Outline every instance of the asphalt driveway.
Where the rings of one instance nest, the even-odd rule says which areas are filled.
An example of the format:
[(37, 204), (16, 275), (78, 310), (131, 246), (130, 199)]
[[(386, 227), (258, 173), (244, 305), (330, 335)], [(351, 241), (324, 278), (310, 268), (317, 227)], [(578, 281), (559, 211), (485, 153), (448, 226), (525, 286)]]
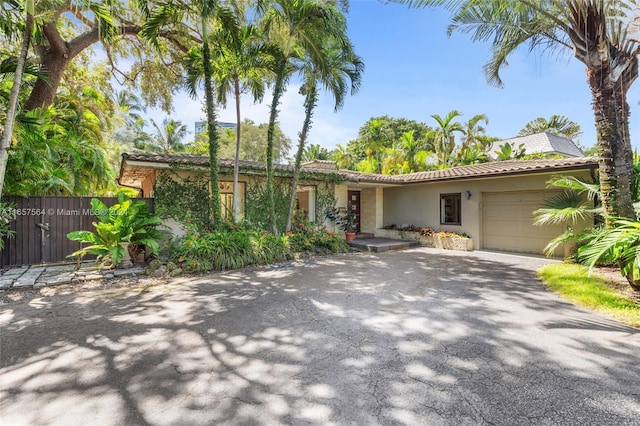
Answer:
[(512, 425), (517, 424), (640, 425), (640, 332), (565, 302), (543, 288), (533, 272), (546, 260), (484, 253), (470, 254), (423, 249), (378, 254), (354, 254), (177, 280), (152, 288), (56, 296), (0, 305), (0, 425), (24, 425), (337, 424)]

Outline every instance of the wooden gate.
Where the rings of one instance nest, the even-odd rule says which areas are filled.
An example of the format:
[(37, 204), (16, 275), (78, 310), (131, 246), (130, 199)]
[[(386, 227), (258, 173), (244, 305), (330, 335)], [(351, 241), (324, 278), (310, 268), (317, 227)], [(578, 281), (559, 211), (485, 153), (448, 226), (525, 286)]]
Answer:
[[(11, 229), (16, 232), (14, 239), (5, 240), (5, 247), (0, 253), (0, 266), (15, 266), (48, 263), (57, 263), (65, 261), (67, 256), (80, 248), (80, 243), (69, 240), (66, 236), (70, 231), (83, 230), (93, 231), (92, 222), (97, 221), (96, 215), (92, 214), (90, 202), (93, 197), (41, 197), (3, 197), (3, 201), (15, 204), (17, 219), (11, 223)], [(108, 207), (118, 203), (117, 198), (95, 197), (101, 200)], [(147, 198), (142, 200), (146, 201), (153, 212), (153, 199)]]

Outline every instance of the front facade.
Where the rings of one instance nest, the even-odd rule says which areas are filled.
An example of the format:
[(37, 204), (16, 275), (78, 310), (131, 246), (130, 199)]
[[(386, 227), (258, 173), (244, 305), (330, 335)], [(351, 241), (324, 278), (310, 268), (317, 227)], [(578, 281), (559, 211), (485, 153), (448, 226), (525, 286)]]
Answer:
[[(474, 249), (481, 249), (540, 254), (549, 241), (565, 231), (562, 225), (538, 227), (533, 225), (533, 211), (541, 207), (543, 201), (561, 192), (547, 187), (547, 183), (553, 175), (571, 175), (590, 180), (598, 162), (595, 158), (583, 157), (554, 160), (506, 161), (480, 164), (436, 171), (393, 176), (362, 173), (344, 170), (336, 170), (331, 162), (315, 162), (306, 164), (304, 169), (313, 173), (314, 179), (303, 179), (298, 187), (297, 209), (307, 219), (322, 223), (328, 200), (337, 207), (350, 207), (358, 216), (358, 232), (379, 235), (384, 225), (431, 227), (438, 231), (447, 231), (468, 234), (473, 240)], [(142, 196), (154, 197), (154, 185), (162, 170), (174, 170), (176, 160), (192, 164), (205, 161), (204, 157), (184, 156), (171, 156), (174, 164), (165, 157), (148, 154), (125, 154), (119, 182), (142, 189)], [(249, 183), (264, 176), (263, 166), (259, 163), (252, 163), (254, 174), (242, 174), (240, 180), (245, 182), (243, 199), (247, 199), (257, 185)], [(230, 190), (232, 178), (225, 160), (221, 160), (221, 197), (226, 197), (223, 206), (231, 202)], [(278, 166), (283, 185), (290, 184), (290, 166)], [(578, 229), (592, 225), (586, 222), (576, 225)], [(203, 171), (183, 171), (179, 173), (203, 173)]]

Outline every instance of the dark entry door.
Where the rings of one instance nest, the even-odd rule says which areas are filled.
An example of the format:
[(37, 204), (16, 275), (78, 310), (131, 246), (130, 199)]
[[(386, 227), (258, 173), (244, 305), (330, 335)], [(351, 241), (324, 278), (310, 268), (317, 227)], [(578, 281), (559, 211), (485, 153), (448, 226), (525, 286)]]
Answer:
[(361, 216), (360, 195), (360, 191), (352, 191), (348, 191), (348, 196), (349, 204), (353, 213), (355, 213), (356, 217), (355, 223), (356, 225), (356, 232), (360, 232)]

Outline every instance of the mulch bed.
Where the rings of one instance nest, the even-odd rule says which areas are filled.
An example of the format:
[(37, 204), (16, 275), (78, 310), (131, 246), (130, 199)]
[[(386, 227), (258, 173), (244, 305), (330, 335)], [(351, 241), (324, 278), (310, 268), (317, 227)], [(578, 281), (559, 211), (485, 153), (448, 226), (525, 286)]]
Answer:
[(605, 285), (629, 298), (639, 306), (640, 306), (640, 293), (633, 290), (630, 286), (626, 278), (621, 275), (619, 268), (609, 267), (596, 267), (593, 271), (601, 275), (605, 278)]

